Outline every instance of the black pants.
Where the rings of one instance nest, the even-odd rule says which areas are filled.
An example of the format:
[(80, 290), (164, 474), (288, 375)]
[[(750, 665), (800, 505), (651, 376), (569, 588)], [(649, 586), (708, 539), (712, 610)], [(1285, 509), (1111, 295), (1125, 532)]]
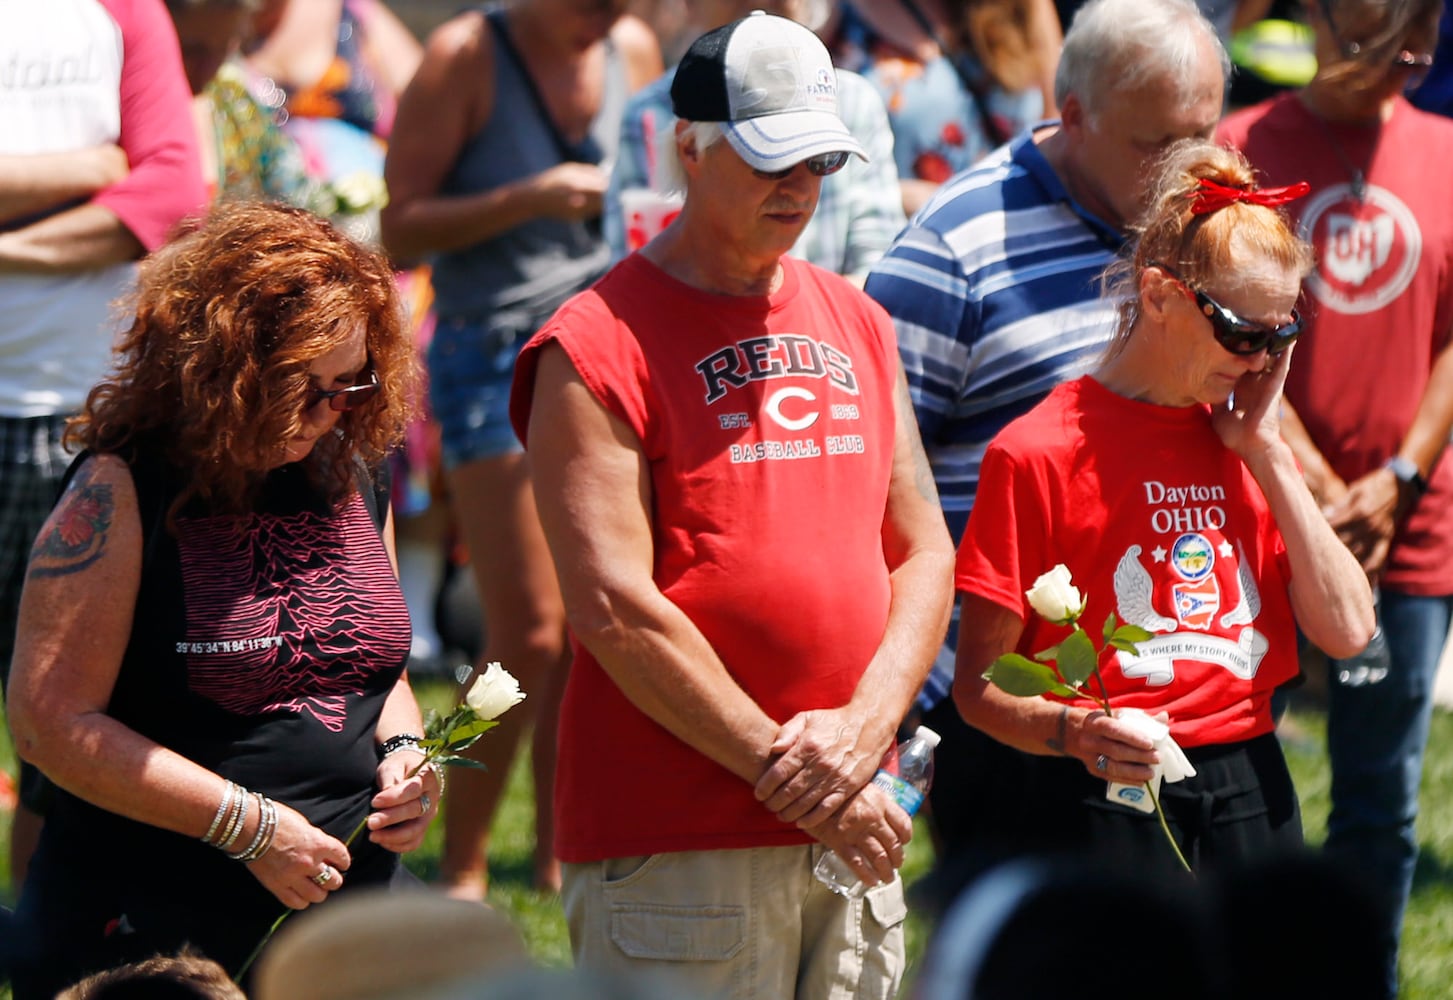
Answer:
[[(935, 779), (929, 795), (933, 829), (939, 842), (940, 862), (920, 900), (932, 907), (945, 904), (970, 880), (996, 862), (1023, 855), (1072, 853), (1122, 864), (1131, 861), (1172, 872), (1179, 866), (1154, 813), (1146, 814), (1105, 800), (1106, 782), (1090, 774), (1077, 759), (1031, 755), (1009, 748), (964, 722), (948, 698), (923, 716), (923, 722), (941, 735), (935, 755)], [(1273, 733), (1243, 742), (1187, 750), (1198, 775), (1185, 781), (1161, 786), (1160, 799), (1181, 851), (1197, 872), (1241, 864), (1255, 858), (1301, 847), (1302, 833), (1299, 807), (1281, 749)]]

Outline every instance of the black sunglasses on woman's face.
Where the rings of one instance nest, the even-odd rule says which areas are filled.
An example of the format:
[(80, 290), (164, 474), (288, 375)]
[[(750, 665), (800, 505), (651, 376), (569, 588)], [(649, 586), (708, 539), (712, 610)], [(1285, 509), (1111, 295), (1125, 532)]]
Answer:
[(1191, 286), (1166, 265), (1151, 261), (1148, 266), (1157, 267), (1189, 296), (1193, 298), (1202, 313), (1210, 322), (1215, 339), (1228, 352), (1238, 355), (1252, 355), (1264, 350), (1274, 356), (1285, 352), (1299, 337), (1303, 329), (1303, 319), (1294, 308), (1289, 323), (1273, 327), (1245, 320), (1204, 292)]
[(332, 410), (341, 412), (356, 408), (366, 403), (376, 396), (380, 388), (376, 371), (370, 371), (368, 381), (334, 390), (326, 390), (318, 388), (310, 388), (308, 394), (306, 408), (310, 410), (325, 399)]

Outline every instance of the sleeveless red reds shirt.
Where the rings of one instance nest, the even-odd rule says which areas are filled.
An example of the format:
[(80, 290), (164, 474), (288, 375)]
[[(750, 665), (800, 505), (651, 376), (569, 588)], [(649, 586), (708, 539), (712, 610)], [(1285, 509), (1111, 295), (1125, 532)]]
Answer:
[[(749, 696), (779, 723), (806, 709), (841, 706), (848, 700), (882, 637), (891, 595), (881, 536), (892, 459), (898, 358), (892, 323), (882, 309), (839, 277), (788, 257), (781, 289), (768, 297), (736, 297), (704, 293), (675, 280), (636, 254), (566, 304), (524, 348), (517, 362), (511, 408), (516, 432), (526, 441), (539, 351), (549, 343), (560, 344), (595, 397), (636, 435), (649, 462), (656, 583), (693, 621)], [(680, 741), (631, 705), (586, 649), (574, 642), (574, 659), (562, 710), (556, 790), (557, 854), (569, 862), (671, 851), (808, 843), (809, 837), (777, 819), (755, 800), (750, 785)]]

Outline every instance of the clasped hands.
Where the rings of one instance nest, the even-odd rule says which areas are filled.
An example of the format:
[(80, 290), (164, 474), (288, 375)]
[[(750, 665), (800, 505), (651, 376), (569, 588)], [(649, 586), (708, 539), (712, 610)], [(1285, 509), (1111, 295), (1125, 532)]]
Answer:
[(847, 708), (805, 711), (783, 723), (770, 749), (771, 760), (755, 786), (756, 797), (782, 821), (794, 824), (837, 853), (868, 886), (890, 881), (903, 862), (905, 846), (912, 837), (912, 820), (887, 793), (870, 782), (895, 734), (890, 730), (884, 739), (875, 735), (862, 719)]

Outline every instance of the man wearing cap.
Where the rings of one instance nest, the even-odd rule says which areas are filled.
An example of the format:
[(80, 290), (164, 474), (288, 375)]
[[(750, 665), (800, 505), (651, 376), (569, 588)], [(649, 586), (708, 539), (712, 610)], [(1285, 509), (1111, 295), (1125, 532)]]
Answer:
[[(704, 35), (691, 46), (673, 81), (676, 171), (686, 191), (682, 213), (666, 230), (561, 309), (523, 349), (515, 373), (511, 415), (529, 454), (543, 526), (558, 570), (576, 652), (563, 704), (556, 797), (558, 854), (564, 863), (563, 900), (577, 964), (588, 969), (673, 975), (690, 994), (777, 997), (894, 997), (904, 965), (902, 885), (893, 875), (912, 830), (909, 818), (871, 779), (942, 638), (951, 599), (952, 552), (915, 426), (890, 323), (879, 308), (838, 276), (786, 255), (815, 207), (822, 177), (862, 151), (836, 114), (836, 77), (825, 49), (808, 28), (758, 12)], [(813, 866), (827, 849), (836, 850), (871, 888), (862, 899), (837, 896), (813, 879)]]
[[(1190, 0), (1091, 0), (1079, 8), (1065, 36), (1055, 83), (1061, 120), (1039, 124), (950, 181), (902, 233), (870, 274), (865, 288), (893, 317), (922, 435), (953, 539), (961, 538), (976, 494), (980, 462), (990, 441), (1010, 421), (1031, 409), (1057, 385), (1087, 373), (1107, 345), (1115, 325), (1115, 303), (1100, 296), (1099, 274), (1114, 258), (1145, 201), (1148, 165), (1176, 139), (1211, 136), (1220, 116), (1228, 62), (1214, 29)], [(951, 634), (915, 707), (941, 737), (930, 804), (944, 857), (971, 856), (971, 865), (1017, 845), (1002, 843), (997, 811), (983, 805), (1022, 795), (1022, 755), (963, 723), (948, 695), (953, 679), (957, 635)]]

